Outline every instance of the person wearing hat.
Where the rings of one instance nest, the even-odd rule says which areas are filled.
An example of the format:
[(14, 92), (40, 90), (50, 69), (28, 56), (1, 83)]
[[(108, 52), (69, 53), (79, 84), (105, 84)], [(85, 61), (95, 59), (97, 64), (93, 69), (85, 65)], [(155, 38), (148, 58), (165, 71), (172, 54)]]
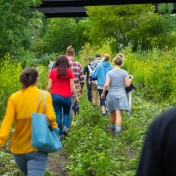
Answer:
[(92, 91), (91, 93), (92, 89), (91, 87), (92, 83), (90, 79), (91, 67), (90, 67), (92, 62), (94, 61), (94, 57), (90, 56), (88, 59), (88, 63), (89, 62), (84, 68), (83, 71), (86, 78), (87, 91), (88, 95), (87, 93), (88, 99), (91, 103), (92, 101)]
[(91, 69), (94, 70), (95, 70), (95, 69), (101, 61), (101, 55), (99, 54), (97, 54), (95, 55), (96, 59), (95, 61), (91, 63)]
[[(95, 106), (99, 105), (99, 97), (97, 85), (97, 81), (95, 80), (93, 81), (92, 82), (92, 105)], [(92, 72), (94, 72), (97, 67), (101, 62), (101, 55), (100, 54), (96, 54), (96, 56), (95, 54), (96, 60), (92, 62), (90, 67), (91, 67)]]

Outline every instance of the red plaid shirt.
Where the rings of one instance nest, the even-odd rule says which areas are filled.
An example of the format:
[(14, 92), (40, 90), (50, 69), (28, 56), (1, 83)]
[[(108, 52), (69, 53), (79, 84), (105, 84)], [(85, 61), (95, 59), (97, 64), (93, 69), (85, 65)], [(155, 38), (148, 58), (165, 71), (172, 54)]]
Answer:
[(82, 67), (80, 64), (72, 59), (68, 58), (68, 60), (70, 68), (73, 72), (75, 77), (74, 79), (74, 83), (77, 91), (78, 91), (79, 83), (80, 81), (80, 86), (83, 87), (84, 85), (84, 81), (85, 79)]

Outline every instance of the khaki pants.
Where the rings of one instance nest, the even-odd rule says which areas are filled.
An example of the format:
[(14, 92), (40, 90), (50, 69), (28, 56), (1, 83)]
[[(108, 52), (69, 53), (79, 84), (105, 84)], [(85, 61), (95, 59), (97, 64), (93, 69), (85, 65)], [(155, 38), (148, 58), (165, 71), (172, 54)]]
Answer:
[(98, 91), (97, 86), (96, 84), (92, 84), (92, 104), (94, 105), (98, 105), (98, 107), (100, 103), (98, 102), (100, 102), (99, 98), (100, 100)]

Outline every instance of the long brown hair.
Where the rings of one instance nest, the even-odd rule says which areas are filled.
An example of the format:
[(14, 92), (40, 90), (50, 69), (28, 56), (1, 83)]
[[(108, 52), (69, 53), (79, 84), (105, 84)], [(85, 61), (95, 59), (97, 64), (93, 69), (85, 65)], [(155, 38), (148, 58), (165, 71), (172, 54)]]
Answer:
[(68, 71), (67, 73), (69, 66), (69, 64), (65, 55), (59, 55), (56, 60), (56, 64), (55, 66), (57, 69), (57, 79), (60, 81), (64, 81), (68, 79)]

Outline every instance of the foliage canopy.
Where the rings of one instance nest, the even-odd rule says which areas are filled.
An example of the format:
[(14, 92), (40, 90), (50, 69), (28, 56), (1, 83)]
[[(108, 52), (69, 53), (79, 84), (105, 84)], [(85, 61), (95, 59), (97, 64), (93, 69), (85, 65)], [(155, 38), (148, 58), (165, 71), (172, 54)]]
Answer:
[[(107, 40), (111, 42), (111, 44), (113, 51), (117, 51), (127, 46), (131, 46), (135, 51), (139, 46), (144, 49), (152, 48), (155, 44), (156, 47), (157, 45), (161, 46), (159, 39), (163, 39), (161, 36), (167, 32), (167, 34), (174, 30), (171, 20), (176, 18), (168, 12), (169, 21), (156, 13), (155, 12), (155, 7), (151, 4), (144, 4), (142, 5), (127, 5), (113, 6), (91, 7), (86, 7), (89, 17), (92, 28), (91, 27), (90, 33), (87, 34), (94, 43), (100, 43), (102, 40), (105, 41)], [(162, 10), (163, 10), (168, 7), (163, 7)], [(168, 24), (171, 26), (167, 29)], [(167, 36), (165, 34), (164, 38)]]

